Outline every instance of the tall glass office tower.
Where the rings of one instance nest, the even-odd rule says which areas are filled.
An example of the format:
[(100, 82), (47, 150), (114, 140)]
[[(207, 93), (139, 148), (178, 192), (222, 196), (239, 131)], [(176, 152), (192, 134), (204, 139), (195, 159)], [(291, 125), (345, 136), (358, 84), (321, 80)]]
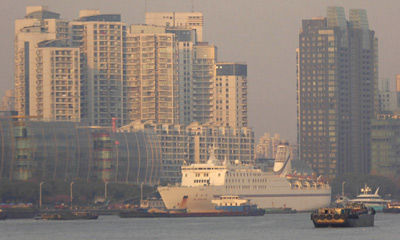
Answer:
[(377, 46), (374, 31), (369, 29), (366, 10), (350, 10), (350, 17), (347, 21), (343, 7), (328, 7), (327, 17), (308, 20), (303, 20), (299, 36), (299, 47), (297, 51), (298, 138), (300, 159), (307, 162), (319, 173), (332, 179), (338, 175), (348, 172), (368, 173), (370, 169), (370, 146), (371, 120), (374, 115), (374, 88), (377, 74)]

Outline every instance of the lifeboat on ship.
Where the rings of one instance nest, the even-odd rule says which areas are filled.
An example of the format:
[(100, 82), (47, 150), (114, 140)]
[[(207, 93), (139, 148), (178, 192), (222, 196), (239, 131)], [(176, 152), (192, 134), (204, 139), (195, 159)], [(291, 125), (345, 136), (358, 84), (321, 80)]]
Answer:
[(299, 178), (294, 174), (288, 174), (285, 176), (287, 180), (296, 180)]
[(315, 181), (316, 179), (314, 176), (310, 175), (309, 176), (308, 175), (306, 179), (309, 181)]
[(307, 180), (307, 177), (305, 175), (301, 175), (297, 178), (301, 181), (303, 181)]
[(323, 176), (319, 176), (317, 179), (317, 183), (322, 184), (324, 184), (326, 181), (324, 177)]

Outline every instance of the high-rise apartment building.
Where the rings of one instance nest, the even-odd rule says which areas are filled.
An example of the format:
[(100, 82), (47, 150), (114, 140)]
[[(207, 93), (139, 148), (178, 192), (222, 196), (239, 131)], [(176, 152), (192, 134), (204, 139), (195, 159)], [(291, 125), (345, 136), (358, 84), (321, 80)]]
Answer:
[(216, 71), (215, 92), (214, 96), (215, 101), (214, 120), (215, 124), (222, 124), (233, 127), (248, 127), (247, 108), (247, 64), (231, 63), (216, 63)]
[(158, 123), (163, 124), (174, 124), (179, 122), (179, 107), (178, 66), (177, 41), (174, 33), (165, 33), (165, 27), (160, 27), (144, 25), (132, 25), (126, 39), (126, 47), (125, 51), (126, 63), (125, 69), (126, 75), (125, 93), (127, 100), (125, 104), (127, 110), (125, 125), (136, 120), (154, 120)]
[(123, 84), (124, 80), (123, 69), (123, 40), (126, 34), (126, 28), (125, 23), (122, 23), (120, 14), (102, 14), (97, 10), (82, 10), (80, 13), (80, 18), (70, 23), (72, 43), (73, 47), (80, 47), (80, 64), (81, 92), (81, 120), (89, 123), (93, 125), (104, 126), (111, 126), (113, 117), (119, 127), (124, 118), (123, 111), (124, 102), (123, 93)]
[(340, 7), (328, 7), (327, 17), (303, 21), (299, 37), (299, 47), (297, 51), (297, 67), (298, 81), (297, 85), (298, 97), (298, 136), (300, 159), (309, 163), (319, 174), (323, 174), (331, 179), (346, 172), (368, 173), (370, 169), (370, 148), (371, 120), (374, 114), (374, 91), (376, 84), (376, 63), (377, 46), (373, 31), (369, 29), (367, 17), (365, 10), (350, 10), (350, 19), (346, 20), (344, 9)]
[(272, 137), (270, 133), (264, 133), (264, 135), (260, 137), (258, 144), (256, 146), (256, 150), (255, 150), (257, 159), (258, 158), (268, 158), (272, 159), (275, 158), (276, 152), (279, 145), (284, 142), (288, 142), (286, 140), (282, 139), (281, 138), (279, 134), (274, 134)]
[(169, 27), (175, 28), (178, 27), (187, 27), (196, 30), (196, 41), (201, 42), (203, 41), (203, 13), (199, 12), (146, 12), (145, 21), (146, 24), (153, 25)]
[[(24, 19), (17, 19), (15, 22), (15, 95), (15, 107), (19, 115), (42, 115), (35, 109), (41, 108), (35, 104), (41, 101), (37, 99), (43, 89), (41, 85), (43, 80), (43, 76), (40, 72), (41, 60), (40, 56), (36, 56), (43, 50), (39, 50), (39, 43), (57, 39), (62, 44), (67, 44), (68, 40), (68, 21), (60, 19), (60, 14), (49, 11), (46, 7), (36, 6), (28, 6), (26, 9), (26, 15)], [(57, 79), (55, 74), (51, 74), (48, 84), (50, 84)], [(64, 69), (71, 72), (73, 68), (68, 67)], [(49, 97), (53, 93), (49, 92)], [(47, 45), (42, 43), (40, 46)], [(53, 116), (45, 116), (48, 117), (55, 117)]]
[(14, 111), (15, 109), (15, 91), (12, 89), (8, 90), (6, 90), (4, 95), (0, 103), (0, 111)]
[(203, 41), (203, 14), (200, 12), (177, 12), (146, 12), (146, 24), (166, 27), (167, 31), (175, 34), (178, 41), (179, 63), (179, 103), (180, 123), (186, 125), (196, 122), (203, 123), (214, 121), (214, 113), (215, 98), (214, 93), (215, 69), (215, 65), (217, 58), (217, 48)]
[(36, 81), (36, 96), (30, 98), (30, 114), (40, 116), (43, 120), (54, 121), (60, 120), (63, 121), (80, 121), (80, 69), (79, 48), (74, 48), (67, 45), (61, 40), (50, 40), (40, 42), (35, 53), (36, 65), (36, 73), (35, 77)]
[(179, 103), (179, 120), (180, 124), (187, 125), (191, 124), (191, 118), (193, 114), (191, 110), (192, 99), (191, 95), (193, 91), (192, 87), (193, 85), (192, 81), (193, 63), (193, 48), (196, 44), (196, 30), (186, 27), (174, 27), (176, 28), (167, 27), (165, 32), (174, 34), (177, 40), (178, 60)]
[(400, 74), (396, 74), (396, 92), (400, 92)]
[(200, 42), (195, 46), (193, 48), (193, 67), (191, 89), (190, 87), (191, 95), (191, 100), (190, 107), (191, 111), (190, 122), (206, 123), (214, 120), (214, 109), (216, 68), (217, 54), (217, 49), (214, 45), (210, 45), (205, 42)]
[[(379, 110), (379, 114), (389, 114), (396, 115), (400, 113), (400, 92), (391, 90), (390, 85), (390, 79), (383, 79), (381, 83), (382, 83), (382, 85), (378, 93)], [(396, 85), (396, 89), (397, 91), (397, 87)]]
[(378, 42), (379, 44), (378, 38), (375, 37), (374, 40), (374, 81), (374, 95), (375, 93), (374, 100), (374, 117), (376, 117), (379, 113), (379, 102), (378, 98), (379, 88), (379, 59)]

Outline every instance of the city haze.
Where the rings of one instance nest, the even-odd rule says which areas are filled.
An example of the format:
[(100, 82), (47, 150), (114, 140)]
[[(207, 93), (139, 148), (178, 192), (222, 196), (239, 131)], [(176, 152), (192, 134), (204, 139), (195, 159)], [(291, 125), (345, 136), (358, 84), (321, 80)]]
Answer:
[(380, 79), (390, 77), (393, 89), (395, 80), (395, 74), (399, 73), (400, 54), (400, 34), (395, 27), (400, 20), (400, 16), (397, 11), (400, 7), (400, 2), (396, 0), (385, 0), (384, 3), (374, 0), (333, 1), (327, 0), (304, 0), (300, 1), (290, 0), (254, 0), (250, 1), (242, 0), (220, 0), (216, 1), (208, 0), (155, 0), (139, 1), (117, 0), (112, 1), (100, 0), (71, 0), (67, 2), (54, 0), (1, 0), (0, 28), (3, 32), (0, 36), (0, 41), (2, 48), (0, 59), (0, 71), (2, 75), (0, 82), (0, 98), (6, 90), (14, 87), (14, 20), (25, 16), (26, 6), (42, 5), (48, 6), (50, 11), (60, 13), (62, 19), (72, 20), (79, 18), (79, 11), (85, 9), (98, 9), (102, 13), (114, 13), (121, 14), (123, 23), (132, 24), (145, 23), (145, 11), (168, 12), (188, 12), (192, 11), (203, 12), (204, 18), (203, 40), (218, 46), (218, 61), (243, 62), (248, 63), (249, 99), (249, 124), (256, 133), (256, 139), (265, 132), (279, 133), (281, 137), (295, 144), (296, 138), (296, 59), (295, 51), (298, 46), (298, 36), (302, 20), (326, 15), (326, 6), (344, 6), (347, 18), (349, 9), (354, 8), (366, 9), (370, 28), (374, 30), (379, 40), (379, 73)]

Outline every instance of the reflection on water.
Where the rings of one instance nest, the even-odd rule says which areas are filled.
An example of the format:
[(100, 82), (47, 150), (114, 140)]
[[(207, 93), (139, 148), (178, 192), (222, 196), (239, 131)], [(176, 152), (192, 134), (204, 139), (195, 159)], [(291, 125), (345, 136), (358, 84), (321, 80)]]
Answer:
[(275, 215), (267, 215), (260, 217), (230, 217), (210, 218), (136, 219), (122, 219), (116, 216), (100, 216), (98, 220), (56, 221), (21, 220), (10, 220), (0, 221), (0, 239), (12, 240), (17, 239), (48, 240), (52, 239), (63, 240), (77, 240), (96, 239), (100, 240), (111, 239), (180, 239), (202, 240), (219, 239), (282, 239), (309, 240), (313, 239), (334, 240), (349, 239), (372, 240), (399, 239), (400, 233), (400, 214), (377, 214), (375, 218), (375, 227), (363, 228), (336, 228), (318, 229), (314, 228), (309, 213), (299, 213), (297, 214)]

